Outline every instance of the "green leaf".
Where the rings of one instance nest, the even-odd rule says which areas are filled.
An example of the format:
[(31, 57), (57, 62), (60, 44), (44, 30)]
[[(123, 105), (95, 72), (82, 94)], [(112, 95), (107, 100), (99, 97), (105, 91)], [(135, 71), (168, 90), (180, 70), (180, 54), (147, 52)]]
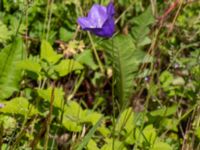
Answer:
[(136, 46), (137, 48), (142, 47), (146, 45), (151, 43), (151, 39), (148, 36), (148, 35), (150, 31), (148, 26), (152, 24), (155, 20), (152, 14), (151, 7), (149, 7), (149, 8), (144, 11), (146, 12), (144, 12), (140, 15), (134, 18), (133, 19), (133, 23), (135, 24), (132, 29), (131, 32), (132, 36), (134, 37)]
[(62, 40), (67, 42), (68, 41), (72, 39), (74, 33), (69, 31), (62, 27), (61, 27), (59, 31), (59, 38)]
[(70, 101), (67, 105), (65, 105), (64, 113), (63, 122), (64, 127), (68, 129), (69, 131), (78, 132), (82, 130), (82, 124), (87, 123), (92, 123), (90, 124), (95, 125), (98, 121), (103, 115), (101, 114), (88, 109), (84, 110), (81, 107), (78, 103), (74, 101)]
[(155, 20), (152, 13), (151, 7), (147, 7), (149, 8), (147, 9), (140, 15), (134, 18), (133, 21), (134, 23), (140, 26), (147, 26), (155, 22), (153, 21)]
[(109, 41), (103, 43), (102, 45), (105, 49), (109, 59), (110, 59), (113, 64), (114, 74), (114, 79), (116, 83), (115, 88), (116, 86), (116, 90), (115, 92), (118, 99), (120, 103), (121, 108), (122, 108), (129, 103), (129, 99), (132, 91), (133, 89), (133, 80), (136, 76), (136, 74), (138, 70), (138, 66), (142, 61), (144, 57), (144, 53), (140, 50), (136, 50), (133, 40), (130, 36), (117, 36), (112, 40), (107, 40)]
[(70, 73), (76, 70), (80, 70), (83, 69), (83, 66), (79, 63), (78, 62), (73, 60), (74, 59), (64, 59), (66, 60), (61, 60), (59, 64), (58, 64), (53, 67), (54, 69), (59, 75), (61, 77), (65, 76)]
[(169, 144), (162, 142), (158, 141), (160, 142), (155, 142), (153, 146), (154, 147), (149, 150), (173, 150), (173, 149)]
[(164, 89), (164, 90), (168, 90), (173, 81), (174, 78), (172, 74), (168, 71), (164, 71), (164, 73), (163, 71), (159, 78), (160, 82), (161, 82), (162, 86)]
[(29, 102), (26, 98), (22, 97), (18, 97), (13, 99), (9, 101), (0, 102), (5, 105), (4, 106), (3, 108), (0, 108), (0, 112), (12, 114), (19, 114), (25, 116), (28, 114), (30, 115), (28, 116), (33, 115), (38, 113), (38, 110), (31, 104)]
[(41, 46), (41, 50), (40, 55), (41, 59), (43, 59), (50, 63), (53, 63), (54, 64), (59, 61), (62, 57), (62, 55), (56, 53), (50, 44), (50, 43), (45, 40), (42, 40)]
[(40, 76), (40, 72), (42, 68), (40, 64), (34, 60), (30, 59), (25, 59), (27, 60), (23, 60), (18, 63), (17, 66), (18, 67), (21, 69), (35, 73), (37, 76), (38, 78)]
[(179, 122), (178, 121), (178, 120), (173, 118), (173, 119), (164, 118), (164, 120), (163, 118), (160, 122), (160, 127), (163, 127), (164, 129), (171, 130), (177, 132), (178, 132), (178, 130), (177, 126)]
[(0, 21), (0, 34), (1, 32), (0, 37), (0, 43), (1, 43), (5, 44), (7, 40), (8, 41), (11, 37), (11, 34), (8, 30), (8, 29), (5, 24), (4, 25), (2, 21)]
[[(106, 139), (106, 145), (105, 143), (101, 149), (102, 150), (127, 150), (127, 149), (123, 143), (124, 142), (120, 142), (120, 141), (116, 139)], [(113, 145), (113, 140), (114, 140), (114, 144)]]
[[(62, 104), (64, 103), (64, 92), (62, 88), (55, 88), (54, 91), (54, 101), (53, 106), (58, 108), (62, 108)], [(52, 87), (50, 87), (46, 89), (37, 89), (37, 91), (38, 95), (46, 101), (48, 101), (50, 104), (51, 99), (52, 89)]]
[(83, 140), (79, 145), (76, 150), (80, 150), (84, 149), (84, 148), (90, 140), (97, 129), (100, 125), (103, 119), (103, 117), (101, 117), (98, 121), (90, 130), (87, 134), (83, 139)]
[(195, 130), (195, 134), (198, 138), (199, 140), (200, 138), (200, 127), (197, 127)]
[(144, 131), (140, 131), (140, 129), (136, 129), (135, 138), (136, 142), (139, 142), (140, 145), (143, 145), (145, 143), (151, 147), (155, 141), (157, 137), (156, 131), (154, 127), (153, 128), (153, 124), (152, 126), (151, 124), (147, 126), (142, 130)]
[(64, 109), (63, 126), (70, 131), (77, 132), (81, 131), (82, 130), (81, 119), (83, 119), (85, 117), (82, 109), (78, 103), (74, 101), (70, 101), (65, 107)]
[(82, 122), (89, 122), (93, 124), (91, 125), (95, 125), (97, 122), (102, 116), (102, 114), (89, 110), (85, 110), (84, 113), (85, 117), (83, 119), (82, 117)]
[(176, 112), (178, 108), (178, 105), (174, 105), (170, 107), (168, 107), (164, 106), (164, 107), (157, 110), (151, 112), (150, 114), (153, 116), (160, 116), (164, 117), (165, 116), (166, 117), (172, 115), (174, 115)]
[(9, 97), (14, 93), (12, 92), (18, 91), (19, 87), (19, 83), (21, 79), (21, 73), (22, 73), (21, 69), (17, 68), (16, 65), (19, 61), (23, 60), (24, 52), (23, 48), (23, 44), (22, 40), (17, 38), (15, 42), (13, 44), (6, 47), (0, 52), (0, 91), (0, 99), (5, 99)]
[(90, 67), (91, 69), (95, 70), (99, 67), (98, 66), (95, 62), (93, 58), (93, 56), (91, 50), (85, 50), (85, 51), (76, 56), (76, 60), (79, 62), (84, 64)]
[(3, 132), (5, 135), (9, 135), (10, 136), (15, 129), (16, 131), (17, 122), (14, 118), (8, 115), (0, 114), (0, 126), (3, 125)]
[(102, 126), (98, 128), (98, 131), (105, 137), (110, 137), (108, 136), (112, 133), (111, 132), (107, 127), (104, 126), (106, 125), (102, 125)]
[(124, 110), (120, 115), (119, 119), (117, 121), (115, 130), (119, 132), (119, 131), (126, 130), (127, 133), (131, 132), (135, 126), (134, 125), (134, 113), (132, 109), (133, 108), (128, 108)]
[(101, 150), (97, 147), (97, 143), (93, 140), (92, 139), (88, 142), (87, 146), (87, 150)]

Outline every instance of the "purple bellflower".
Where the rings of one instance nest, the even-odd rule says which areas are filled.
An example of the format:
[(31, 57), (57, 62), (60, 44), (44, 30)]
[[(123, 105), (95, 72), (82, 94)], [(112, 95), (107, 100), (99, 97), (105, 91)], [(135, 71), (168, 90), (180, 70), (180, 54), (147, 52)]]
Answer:
[(91, 32), (98, 36), (105, 37), (112, 37), (112, 36), (114, 33), (115, 27), (114, 18), (114, 14), (115, 12), (113, 2), (110, 2), (107, 7), (99, 5), (100, 4), (94, 4), (89, 12), (87, 17), (82, 17), (78, 18), (78, 23), (84, 31), (85, 30), (89, 31)]

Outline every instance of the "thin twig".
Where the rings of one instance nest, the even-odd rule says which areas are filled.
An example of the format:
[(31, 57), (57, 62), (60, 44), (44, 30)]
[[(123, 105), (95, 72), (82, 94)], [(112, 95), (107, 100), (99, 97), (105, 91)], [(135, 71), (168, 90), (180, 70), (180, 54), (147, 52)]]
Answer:
[(52, 88), (51, 96), (50, 103), (50, 109), (49, 113), (47, 117), (47, 121), (46, 124), (47, 122), (46, 126), (45, 141), (44, 146), (44, 150), (47, 150), (48, 148), (49, 133), (50, 129), (51, 122), (51, 118), (53, 110), (54, 97), (55, 85), (55, 81), (53, 81)]

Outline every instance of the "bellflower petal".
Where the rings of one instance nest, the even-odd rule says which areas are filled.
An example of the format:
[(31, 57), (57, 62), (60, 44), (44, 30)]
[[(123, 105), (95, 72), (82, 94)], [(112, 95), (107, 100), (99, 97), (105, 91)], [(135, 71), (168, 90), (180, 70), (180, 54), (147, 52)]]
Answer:
[(103, 28), (99, 29), (95, 29), (91, 30), (91, 32), (99, 36), (106, 37), (112, 37), (112, 36), (114, 32), (114, 19), (109, 19), (104, 23)]
[(107, 7), (107, 12), (109, 15), (109, 16), (113, 17), (115, 13), (114, 6), (112, 2), (110, 2)]
[(96, 28), (102, 28), (102, 27), (104, 23), (107, 19), (108, 17), (106, 7), (98, 5), (99, 4), (94, 4), (88, 14), (88, 19), (91, 21), (95, 22)]
[(77, 21), (79, 25), (80, 25), (83, 30), (87, 30), (93, 33), (98, 36), (105, 37), (112, 37), (112, 36), (114, 33), (115, 24), (114, 23), (114, 12), (115, 14), (114, 6), (112, 2), (110, 2), (107, 7), (102, 6), (97, 4), (94, 4), (89, 12), (87, 17), (79, 17)]
[(83, 30), (87, 30), (91, 28), (95, 28), (96, 25), (95, 24), (93, 21), (93, 20), (88, 19), (88, 17), (82, 17), (77, 19), (79, 20), (77, 21)]

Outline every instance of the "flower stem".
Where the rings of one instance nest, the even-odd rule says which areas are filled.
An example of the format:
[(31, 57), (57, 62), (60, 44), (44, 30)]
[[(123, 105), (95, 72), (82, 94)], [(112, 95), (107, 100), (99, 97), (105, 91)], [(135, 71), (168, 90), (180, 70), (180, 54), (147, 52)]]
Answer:
[(90, 41), (91, 42), (93, 51), (98, 64), (100, 68), (102, 74), (104, 74), (104, 69), (102, 63), (103, 62), (101, 62), (96, 49), (91, 35), (89, 31), (87, 33), (89, 37)]

